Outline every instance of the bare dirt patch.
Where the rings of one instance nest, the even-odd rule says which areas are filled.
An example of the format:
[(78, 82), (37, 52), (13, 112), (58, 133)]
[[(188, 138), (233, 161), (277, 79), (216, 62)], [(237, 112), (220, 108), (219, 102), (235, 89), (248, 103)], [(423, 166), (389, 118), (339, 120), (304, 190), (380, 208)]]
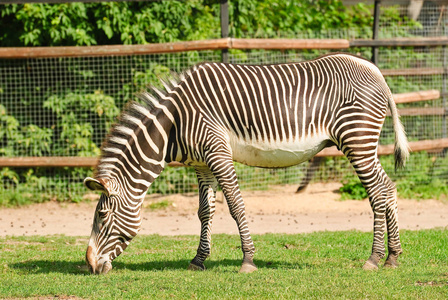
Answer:
[[(267, 191), (243, 191), (249, 227), (253, 234), (271, 233), (298, 233), (318, 231), (358, 230), (363, 231), (372, 231), (373, 217), (368, 200), (358, 201), (339, 201), (339, 183), (317, 183), (310, 185), (304, 193), (295, 194), (296, 186), (276, 186)], [(17, 208), (0, 208), (0, 236), (45, 235), (89, 236), (96, 203), (96, 201), (77, 204), (52, 202)], [(198, 235), (200, 231), (200, 223), (197, 217), (198, 199), (197, 195), (178, 195), (164, 196), (152, 195), (145, 201), (141, 234), (180, 235), (189, 234)], [(400, 229), (419, 229), (439, 227), (448, 227), (448, 204), (435, 200), (426, 200), (422, 201), (399, 199)], [(237, 228), (228, 211), (227, 204), (219, 193), (213, 225), (213, 233), (237, 234)], [(169, 202), (165, 208), (153, 211), (149, 208), (151, 203)]]

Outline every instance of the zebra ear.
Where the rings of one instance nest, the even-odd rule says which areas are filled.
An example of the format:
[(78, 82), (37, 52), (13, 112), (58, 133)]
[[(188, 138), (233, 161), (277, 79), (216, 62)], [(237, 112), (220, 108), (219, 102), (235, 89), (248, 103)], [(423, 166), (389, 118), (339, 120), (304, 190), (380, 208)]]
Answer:
[(111, 191), (110, 191), (106, 180), (102, 179), (95, 179), (90, 177), (86, 177), (83, 183), (89, 190), (96, 191), (100, 191), (104, 193), (109, 197), (115, 194)]

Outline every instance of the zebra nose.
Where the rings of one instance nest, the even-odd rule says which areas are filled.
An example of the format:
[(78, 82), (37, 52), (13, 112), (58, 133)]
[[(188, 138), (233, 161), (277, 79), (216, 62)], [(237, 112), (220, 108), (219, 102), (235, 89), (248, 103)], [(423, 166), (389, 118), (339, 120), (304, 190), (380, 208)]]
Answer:
[(91, 273), (96, 274), (97, 268), (97, 261), (96, 254), (92, 246), (88, 246), (86, 254), (86, 262), (89, 269)]
[(103, 274), (107, 274), (112, 268), (112, 264), (108, 261), (107, 261), (102, 265), (101, 272), (99, 273)]

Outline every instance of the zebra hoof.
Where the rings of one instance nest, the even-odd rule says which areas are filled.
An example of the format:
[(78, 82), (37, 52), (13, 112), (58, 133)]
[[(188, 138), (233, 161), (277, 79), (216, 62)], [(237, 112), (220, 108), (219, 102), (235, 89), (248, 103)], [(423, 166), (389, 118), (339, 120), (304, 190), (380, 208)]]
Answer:
[(255, 264), (248, 263), (244, 263), (241, 268), (240, 267), (239, 273), (251, 273), (257, 270), (257, 266), (256, 268)]
[(197, 271), (205, 271), (205, 267), (202, 263), (202, 265), (198, 265), (191, 263), (190, 264), (188, 267), (188, 270)]
[(378, 270), (378, 265), (369, 259), (370, 260), (367, 260), (363, 266), (363, 269), (366, 270)]
[(396, 259), (397, 258), (391, 257), (389, 256), (385, 262), (384, 265), (384, 267), (389, 268), (397, 268), (399, 265)]
[(364, 270), (378, 270), (378, 264), (382, 257), (382, 255), (377, 253), (372, 253), (368, 260), (365, 263), (363, 267)]

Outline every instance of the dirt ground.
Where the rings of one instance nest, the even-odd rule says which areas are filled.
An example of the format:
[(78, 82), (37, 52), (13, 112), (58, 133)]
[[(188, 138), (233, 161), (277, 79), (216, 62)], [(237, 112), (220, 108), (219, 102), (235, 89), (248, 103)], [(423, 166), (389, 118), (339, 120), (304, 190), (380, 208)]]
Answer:
[[(310, 185), (304, 193), (295, 194), (296, 186), (279, 186), (266, 191), (243, 191), (249, 227), (253, 234), (274, 233), (300, 233), (318, 231), (357, 230), (364, 231), (371, 231), (373, 226), (373, 216), (368, 201), (339, 201), (340, 196), (337, 191), (341, 184), (335, 183), (318, 183)], [(50, 202), (18, 208), (0, 208), (0, 236), (45, 235), (89, 236), (94, 212), (97, 200), (78, 204)], [(196, 214), (198, 203), (197, 195), (182, 195), (162, 196), (152, 195), (145, 201), (141, 234), (180, 235), (200, 235), (200, 223)], [(419, 229), (439, 227), (448, 228), (448, 204), (435, 200), (424, 200), (420, 201), (399, 199), (399, 223), (401, 229)], [(237, 227), (230, 215), (222, 194), (218, 194), (216, 213), (213, 224), (213, 233), (237, 234)], [(150, 204), (166, 200), (170, 203), (169, 207), (154, 211), (149, 208)], [(98, 195), (92, 195), (94, 199), (98, 199)]]

